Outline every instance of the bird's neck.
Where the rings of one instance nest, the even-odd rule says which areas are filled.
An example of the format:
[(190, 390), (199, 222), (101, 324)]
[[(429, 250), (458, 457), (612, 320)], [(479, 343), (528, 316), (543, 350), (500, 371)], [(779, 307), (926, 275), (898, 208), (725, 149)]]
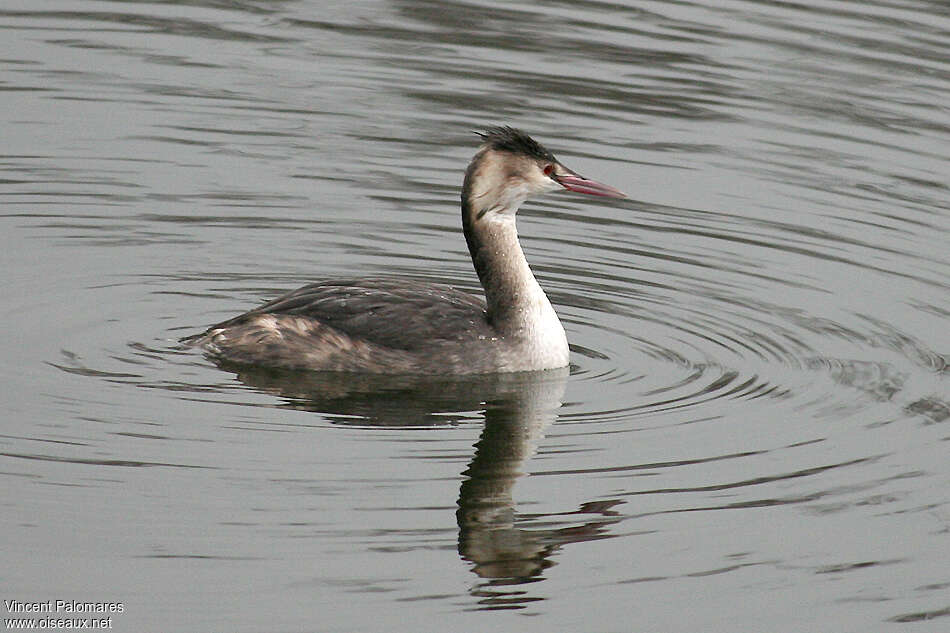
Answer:
[(515, 221), (515, 209), (503, 209), (497, 208), (477, 219), (479, 212), (467, 198), (463, 198), (463, 229), (475, 269), (486, 295), (488, 320), (501, 336), (535, 341), (544, 346), (555, 344), (567, 348), (563, 329), (551, 304), (532, 273), (519, 242)]

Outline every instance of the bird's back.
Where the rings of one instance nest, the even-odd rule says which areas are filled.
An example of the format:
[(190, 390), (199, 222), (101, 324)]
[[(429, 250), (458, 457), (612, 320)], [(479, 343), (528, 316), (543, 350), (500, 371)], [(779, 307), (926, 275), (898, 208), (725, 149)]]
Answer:
[[(325, 281), (310, 284), (275, 299), (255, 309), (216, 325), (187, 342), (206, 346), (216, 355), (226, 360), (283, 367), (345, 371), (405, 372), (449, 370), (463, 374), (466, 362), (474, 372), (482, 362), (492, 362), (495, 332), (486, 319), (484, 300), (446, 285), (412, 281), (372, 278)], [(454, 361), (461, 367), (449, 368)]]

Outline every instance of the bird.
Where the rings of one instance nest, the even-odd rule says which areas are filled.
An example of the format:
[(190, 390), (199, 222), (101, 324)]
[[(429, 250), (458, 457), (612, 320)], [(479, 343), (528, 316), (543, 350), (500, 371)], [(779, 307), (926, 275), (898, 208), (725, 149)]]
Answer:
[(567, 367), (570, 357), (566, 333), (552, 305), (530, 269), (518, 238), (515, 213), (529, 197), (558, 190), (611, 198), (626, 198), (617, 188), (583, 177), (563, 165), (551, 152), (520, 129), (498, 125), (476, 133), (482, 140), (465, 172), (461, 192), (462, 229), (484, 297), (457, 290), (450, 285), (384, 277), (356, 278), (318, 281), (289, 292), (243, 314), (217, 324), (182, 341), (202, 349), (221, 362), (281, 369), (386, 374), (453, 375), (534, 371)]

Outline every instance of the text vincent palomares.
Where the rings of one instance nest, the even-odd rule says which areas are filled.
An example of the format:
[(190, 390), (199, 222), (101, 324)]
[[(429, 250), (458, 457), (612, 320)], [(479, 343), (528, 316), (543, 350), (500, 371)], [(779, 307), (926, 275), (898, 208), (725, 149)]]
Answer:
[(98, 613), (124, 613), (124, 605), (120, 602), (82, 602), (70, 600), (51, 600), (36, 602), (23, 602), (15, 600), (3, 600), (8, 613), (85, 613), (89, 614)]

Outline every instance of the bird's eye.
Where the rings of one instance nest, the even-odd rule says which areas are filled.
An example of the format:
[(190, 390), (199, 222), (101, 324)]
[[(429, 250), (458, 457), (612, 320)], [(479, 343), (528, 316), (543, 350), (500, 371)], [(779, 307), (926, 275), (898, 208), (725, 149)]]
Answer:
[(554, 173), (555, 169), (553, 164), (546, 164), (543, 168), (543, 172), (545, 176), (552, 177)]

